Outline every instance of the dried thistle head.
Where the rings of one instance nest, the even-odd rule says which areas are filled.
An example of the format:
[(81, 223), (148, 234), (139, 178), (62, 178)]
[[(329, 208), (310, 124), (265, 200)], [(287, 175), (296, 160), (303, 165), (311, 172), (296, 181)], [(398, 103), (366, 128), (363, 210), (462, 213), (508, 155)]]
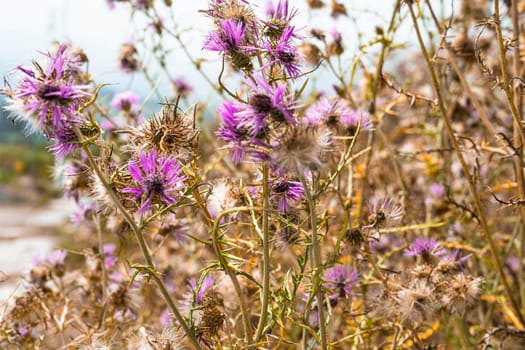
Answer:
[(299, 46), (298, 50), (302, 56), (309, 65), (311, 65), (315, 66), (319, 64), (322, 56), (321, 50), (315, 45), (314, 44), (305, 42)]
[(357, 228), (347, 229), (343, 238), (345, 242), (346, 242), (351, 246), (356, 248), (360, 248), (365, 241), (365, 237), (361, 231), (361, 230)]
[(443, 306), (449, 313), (456, 314), (460, 316), (463, 316), (465, 312), (477, 302), (482, 292), (481, 288), (482, 278), (475, 278), (471, 276), (462, 274), (457, 274), (450, 279), (442, 291), (441, 302)]
[(162, 108), (159, 115), (155, 115), (150, 119), (144, 122), (142, 126), (133, 132), (130, 142), (130, 147), (133, 151), (144, 152), (155, 150), (159, 153), (164, 153), (177, 158), (181, 163), (185, 164), (191, 162), (198, 152), (199, 131), (194, 124), (194, 115), (190, 116), (185, 112), (178, 110), (177, 104), (173, 107), (166, 103)]
[(309, 7), (312, 9), (319, 9), (323, 7), (324, 7), (325, 4), (320, 0), (308, 0), (307, 2)]
[(399, 308), (399, 314), (403, 322), (414, 325), (422, 323), (424, 321), (428, 320), (434, 315), (437, 304), (434, 291), (432, 287), (424, 281), (419, 281), (412, 286), (413, 287), (401, 289), (397, 294), (397, 300)]
[(220, 29), (221, 22), (225, 20), (233, 20), (247, 26), (250, 34), (250, 38), (254, 38), (253, 27), (258, 21), (252, 7), (248, 4), (239, 0), (228, 0), (220, 2), (217, 0), (207, 12), (214, 20), (216, 26)]
[(309, 171), (319, 171), (321, 168), (326, 156), (332, 145), (332, 140), (330, 131), (325, 126), (314, 126), (298, 125), (288, 129), (277, 146), (272, 151), (272, 156), (273, 160), (279, 169), (294, 175), (302, 175)]
[(219, 297), (218, 293), (210, 292), (203, 298), (200, 309), (202, 313), (198, 327), (198, 333), (199, 337), (203, 337), (205, 339), (210, 340), (218, 336), (219, 332), (223, 326), (225, 320), (225, 316), (219, 307), (220, 303)]
[(170, 328), (164, 328), (160, 334), (152, 332), (148, 332), (144, 327), (140, 327), (138, 336), (133, 337), (128, 346), (128, 350), (179, 350), (183, 348), (181, 342), (180, 336), (174, 329)]
[(139, 70), (140, 66), (137, 56), (136, 56), (138, 51), (134, 45), (130, 43), (125, 43), (121, 45), (120, 51), (118, 56), (119, 64), (121, 70), (126, 73), (130, 73), (135, 72)]

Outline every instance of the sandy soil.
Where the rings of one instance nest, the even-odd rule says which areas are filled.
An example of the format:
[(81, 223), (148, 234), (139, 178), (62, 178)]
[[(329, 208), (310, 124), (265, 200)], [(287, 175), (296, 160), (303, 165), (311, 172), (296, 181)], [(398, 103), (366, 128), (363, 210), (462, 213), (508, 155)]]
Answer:
[(42, 207), (35, 207), (28, 203), (0, 203), (0, 303), (8, 297), (16, 289), (23, 289), (22, 275), (30, 266), (32, 258), (39, 253), (46, 254), (55, 248), (57, 228), (67, 221), (75, 209), (74, 203), (66, 199), (54, 199)]

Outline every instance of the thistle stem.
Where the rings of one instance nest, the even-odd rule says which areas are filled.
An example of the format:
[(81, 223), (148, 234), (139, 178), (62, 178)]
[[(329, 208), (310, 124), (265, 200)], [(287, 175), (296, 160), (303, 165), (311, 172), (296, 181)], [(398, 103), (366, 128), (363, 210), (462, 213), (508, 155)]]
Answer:
[(248, 344), (253, 344), (252, 330), (248, 310), (244, 299), (242, 296), (242, 290), (235, 272), (222, 253), (222, 246), (220, 242), (218, 234), (220, 229), (220, 222), (223, 217), (229, 214), (239, 212), (256, 210), (261, 208), (251, 207), (232, 207), (234, 208), (227, 209), (218, 214), (214, 222), (211, 233), (213, 242), (213, 246), (220, 264), (229, 277), (239, 298), (239, 306), (240, 306), (244, 329)]
[(263, 333), (267, 319), (270, 290), (270, 268), (269, 229), (268, 215), (270, 207), (269, 198), (269, 187), (268, 183), (269, 171), (267, 164), (263, 164), (262, 172), (263, 176), (263, 201), (262, 225), (263, 237), (262, 235), (263, 253), (263, 279), (262, 302), (259, 320), (255, 337), (255, 342), (259, 341)]
[[(312, 249), (313, 274), (312, 283), (312, 291), (317, 291), (317, 303), (318, 319), (321, 342), (321, 349), (326, 350), (327, 348), (327, 340), (326, 327), (323, 307), (324, 299), (324, 294), (321, 287), (321, 274), (322, 270), (321, 251), (318, 239), (317, 228), (316, 203), (305, 177), (301, 175), (301, 181), (306, 194), (309, 207), (309, 211), (311, 223), (311, 227), (312, 235), (311, 239)], [(312, 190), (315, 191), (315, 176), (312, 177)]]

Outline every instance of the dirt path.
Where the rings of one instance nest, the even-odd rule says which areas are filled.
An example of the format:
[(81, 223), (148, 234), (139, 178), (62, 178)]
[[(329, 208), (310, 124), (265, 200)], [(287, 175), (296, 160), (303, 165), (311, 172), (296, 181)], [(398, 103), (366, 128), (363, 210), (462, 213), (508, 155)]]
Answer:
[(35, 208), (29, 204), (14, 204), (0, 203), (0, 275), (0, 297), (0, 303), (12, 293), (14, 289), (24, 288), (20, 284), (23, 272), (27, 270), (33, 257), (39, 253), (46, 254), (55, 248), (57, 228), (66, 222), (75, 209), (74, 203), (66, 199), (53, 199), (46, 206)]

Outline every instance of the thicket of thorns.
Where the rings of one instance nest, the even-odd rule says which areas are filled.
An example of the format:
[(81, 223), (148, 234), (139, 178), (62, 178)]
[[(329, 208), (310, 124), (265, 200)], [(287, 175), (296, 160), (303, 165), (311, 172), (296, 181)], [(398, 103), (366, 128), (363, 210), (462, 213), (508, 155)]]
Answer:
[[(151, 86), (149, 97), (160, 105), (150, 116), (134, 92), (118, 93), (110, 104), (98, 95), (106, 87), (86, 70), (87, 54), (65, 42), (27, 66), (16, 67), (4, 91), (13, 118), (48, 139), (56, 161), (57, 182), (78, 207), (75, 234), (63, 248), (36, 259), (25, 277), (25, 292), (6, 300), (0, 323), (0, 347), (8, 349), (208, 349), (525, 349), (525, 189), (524, 168), (525, 1), (393, 1), (385, 23), (372, 34), (350, 33), (349, 28), (360, 14), (338, 2), (307, 1), (309, 15), (326, 17), (336, 29), (304, 27), (295, 24), (301, 13), (286, 0), (280, 0), (267, 7), (240, 0), (212, 0), (199, 14), (208, 18), (210, 30), (203, 40), (203, 49), (219, 59), (201, 60), (186, 47), (183, 32), (166, 14), (183, 5), (166, 1), (119, 0), (108, 4), (126, 9), (147, 25), (138, 32), (136, 42), (123, 44), (118, 58), (122, 72), (144, 75)], [(175, 44), (210, 86), (194, 88), (169, 65)], [(194, 100), (195, 90), (209, 89), (220, 101), (217, 106)], [(157, 82), (167, 80), (174, 92), (166, 95)], [(406, 27), (413, 34), (411, 42), (399, 39)], [(204, 67), (217, 66), (216, 79)], [(156, 62), (146, 67), (145, 52)], [(203, 118), (207, 110), (215, 120)]]

